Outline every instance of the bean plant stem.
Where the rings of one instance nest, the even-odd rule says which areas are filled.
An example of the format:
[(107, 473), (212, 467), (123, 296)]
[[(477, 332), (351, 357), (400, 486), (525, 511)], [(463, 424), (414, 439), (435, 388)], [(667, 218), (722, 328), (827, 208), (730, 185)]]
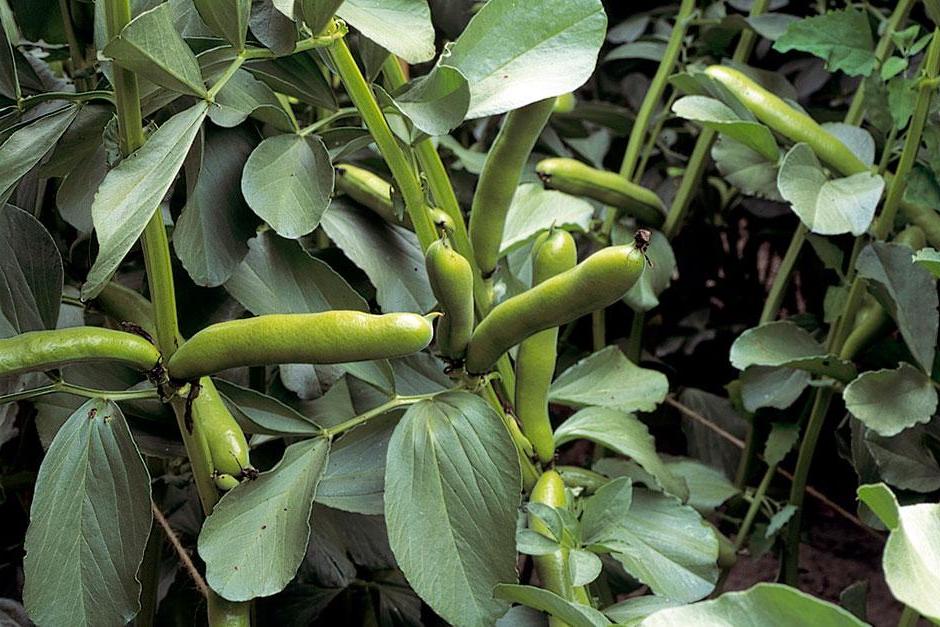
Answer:
[[(828, 387), (817, 390), (812, 412), (808, 421), (794, 473), (789, 503), (797, 508), (788, 525), (783, 570), (784, 582), (795, 586), (798, 578), (799, 548), (803, 500), (806, 483), (816, 447), (833, 395), (833, 388)], [(873, 228), (873, 235), (880, 240), (886, 238), (892, 228), (908, 176), (916, 160), (916, 154), (920, 147), (926, 118), (929, 114), (933, 91), (929, 83), (921, 84), (899, 164), (890, 183), (884, 206)], [(841, 356), (845, 340), (849, 333), (865, 294), (865, 283), (854, 271), (854, 262), (862, 243), (857, 239), (848, 271), (851, 277), (851, 284), (848, 301), (841, 315), (830, 327), (829, 351)], [(928, 79), (936, 78), (940, 72), (940, 27), (934, 31), (923, 65), (922, 75)]]
[(381, 110), (371, 89), (355, 61), (344, 39), (338, 39), (328, 48), (334, 65), (353, 103), (359, 111), (388, 166), (405, 201), (405, 207), (412, 222), (422, 250), (426, 250), (431, 243), (437, 239), (437, 235), (428, 213), (423, 190), (410, 161), (398, 142)]
[(64, 393), (87, 398), (96, 398), (115, 401), (122, 401), (148, 399), (159, 399), (159, 391), (155, 388), (136, 390), (113, 391), (96, 389), (70, 384), (64, 381), (57, 381), (51, 384), (8, 394), (0, 395), (0, 405), (7, 403), (36, 398), (51, 394)]
[[(469, 262), (473, 271), (474, 283), (474, 299), (478, 317), (482, 318), (488, 311), (491, 300), (477, 264), (469, 238), (465, 220), (450, 178), (435, 145), (429, 137), (415, 143), (414, 152), (435, 201), (454, 222), (454, 232), (452, 236), (455, 249)], [(383, 64), (383, 72), (388, 87), (393, 91), (405, 86), (407, 79), (404, 68), (398, 57), (391, 54)], [(499, 382), (505, 393), (507, 398), (514, 398), (515, 376), (508, 357), (504, 355), (497, 363), (496, 367), (500, 377)]]
[[(169, 244), (160, 209), (155, 207), (154, 214), (145, 228), (141, 238), (157, 333), (156, 341), (164, 359), (169, 359), (178, 346), (179, 331), (176, 307), (176, 301)], [(145, 144), (138, 80), (134, 73), (115, 65), (113, 69), (115, 98), (122, 155), (126, 157)], [(182, 397), (174, 396), (171, 403), (191, 466), (198, 494), (206, 514), (210, 513), (219, 497), (212, 478), (204, 469), (210, 468), (204, 452), (186, 426), (187, 405)], [(250, 625), (251, 603), (228, 603), (211, 591), (209, 595), (208, 612), (209, 624), (213, 627), (220, 625), (234, 627)], [(105, 0), (106, 21), (109, 37), (117, 36), (131, 19), (130, 0)]]
[(114, 96), (113, 92), (106, 90), (91, 90), (93, 91), (71, 92), (63, 92), (59, 91), (47, 92), (36, 94), (19, 99), (17, 103), (17, 108), (21, 111), (27, 110), (45, 102), (60, 100), (76, 102), (105, 101), (113, 105), (114, 103)]
[[(85, 55), (81, 45), (76, 35), (73, 22), (71, 15), (69, 0), (59, 0), (58, 3), (62, 20), (64, 32), (68, 43), (71, 65), (71, 73), (73, 77), (84, 70), (85, 64)], [(88, 81), (85, 77), (74, 78), (77, 89), (84, 90)]]
[(918, 612), (909, 606), (905, 606), (897, 624), (898, 627), (915, 627), (918, 623), (920, 616)]
[(696, 0), (682, 0), (665, 52), (634, 121), (620, 170), (620, 175), (629, 180), (636, 180), (641, 173), (636, 172), (649, 122), (661, 100), (682, 48), (684, 39), (692, 16), (696, 9)]
[[(679, 11), (675, 19), (675, 23), (662, 59), (647, 91), (632, 126), (627, 145), (620, 169), (621, 176), (632, 181), (638, 181), (642, 176), (639, 165), (649, 124), (657, 106), (659, 105), (682, 49), (683, 42), (688, 28), (692, 22), (692, 16), (696, 8), (696, 0), (682, 0)], [(602, 309), (592, 313), (592, 334), (594, 351), (599, 350), (606, 344), (606, 311)], [(614, 208), (607, 208), (600, 234), (602, 241), (609, 244), (611, 233), (619, 214)]]
[(750, 531), (762, 504), (777, 469), (777, 465), (769, 465), (765, 473), (752, 498), (751, 502), (744, 518), (735, 538), (734, 546), (735, 551), (739, 551), (744, 545), (749, 535)]
[(428, 394), (409, 396), (396, 396), (376, 407), (343, 422), (337, 424), (331, 427), (322, 429), (319, 435), (323, 437), (331, 438), (367, 422), (374, 418), (387, 413), (397, 408), (406, 407), (427, 399), (433, 398), (435, 394)]

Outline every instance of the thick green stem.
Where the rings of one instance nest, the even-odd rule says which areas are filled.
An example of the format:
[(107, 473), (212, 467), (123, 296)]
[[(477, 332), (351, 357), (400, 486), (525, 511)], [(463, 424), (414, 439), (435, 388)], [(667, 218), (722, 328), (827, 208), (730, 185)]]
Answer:
[(620, 175), (630, 180), (636, 180), (639, 174), (637, 168), (650, 120), (661, 100), (682, 48), (686, 32), (696, 7), (696, 0), (682, 0), (678, 14), (663, 57), (647, 91), (631, 130), (625, 154), (620, 169)]
[(410, 161), (394, 135), (376, 100), (375, 96), (355, 61), (344, 39), (339, 38), (328, 48), (335, 67), (353, 103), (359, 111), (366, 125), (386, 162), (405, 201), (405, 206), (423, 251), (427, 249), (430, 244), (437, 239), (436, 231), (428, 213), (423, 190)]
[[(141, 237), (157, 333), (156, 342), (165, 360), (169, 359), (178, 346), (179, 330), (169, 244), (160, 209), (156, 208)], [(140, 104), (140, 95), (136, 74), (115, 65), (113, 69), (115, 97), (122, 154), (126, 157), (141, 147), (146, 142)], [(210, 513), (219, 497), (212, 478), (203, 470), (209, 468), (204, 452), (187, 427), (189, 420), (185, 399), (175, 396), (171, 402), (190, 463), (200, 500), (206, 513)], [(215, 593), (209, 592), (209, 624), (213, 627), (247, 627), (250, 623), (251, 603), (224, 603)], [(130, 0), (105, 0), (106, 20), (109, 36), (114, 38), (131, 20)]]
[[(471, 263), (474, 279), (474, 298), (476, 310), (479, 317), (484, 316), (490, 306), (490, 296), (481, 275), (470, 241), (465, 219), (449, 176), (441, 158), (431, 138), (426, 138), (414, 144), (414, 152), (420, 167), (426, 178), (432, 195), (436, 203), (444, 210), (454, 223), (454, 231), (452, 238), (455, 249)], [(401, 88), (407, 81), (401, 62), (396, 56), (390, 55), (383, 65), (383, 71), (388, 87), (392, 90)], [(500, 377), (500, 385), (509, 399), (514, 398), (515, 375), (507, 356), (503, 356), (497, 363), (496, 367)]]

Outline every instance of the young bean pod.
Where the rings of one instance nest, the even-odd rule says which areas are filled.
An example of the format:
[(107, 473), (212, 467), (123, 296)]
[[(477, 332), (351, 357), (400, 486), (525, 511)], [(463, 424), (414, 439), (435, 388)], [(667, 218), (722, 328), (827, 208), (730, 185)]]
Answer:
[(638, 280), (646, 263), (645, 253), (649, 239), (649, 231), (639, 230), (634, 244), (604, 248), (592, 255), (572, 269), (550, 278), (526, 291), (499, 304), (483, 319), (474, 331), (467, 349), (466, 368), (469, 373), (482, 373), (488, 371), (503, 353), (539, 331), (563, 325), (591, 312), (608, 306), (620, 299)]
[(472, 333), (474, 318), (473, 283), (473, 272), (468, 260), (452, 249), (442, 240), (436, 240), (426, 251), (426, 266), (431, 287), (444, 315), (438, 322), (436, 336), (438, 352), (451, 359), (457, 359), (463, 356)]
[[(548, 392), (555, 369), (558, 332), (558, 328), (554, 327), (538, 332), (520, 343), (516, 364), (515, 411), (522, 424), (523, 432), (532, 444), (539, 459), (544, 465), (553, 459), (555, 450), (551, 423), (548, 411)], [(577, 262), (577, 249), (573, 238), (567, 231), (556, 230), (544, 235), (533, 248), (533, 285), (537, 285), (554, 276), (574, 268)]]
[[(570, 549), (563, 547), (553, 553), (545, 555), (534, 556), (533, 560), (543, 587), (570, 601), (585, 604), (591, 604), (585, 588), (572, 585), (568, 564)], [(548, 470), (543, 473), (535, 484), (530, 496), (530, 502), (543, 504), (558, 509), (567, 509), (567, 496), (562, 478), (555, 470)], [(552, 534), (546, 524), (530, 513), (529, 518), (529, 529), (551, 538)], [(552, 617), (549, 622), (550, 627), (562, 627), (567, 624)]]
[(597, 169), (572, 158), (549, 158), (539, 162), (536, 167), (536, 172), (546, 186), (571, 195), (591, 198), (628, 214), (644, 224), (655, 227), (661, 226), (665, 220), (666, 208), (659, 196), (650, 190), (634, 183), (616, 173)]
[(335, 180), (336, 187), (358, 203), (371, 210), (388, 222), (412, 229), (410, 218), (406, 214), (400, 217), (396, 213), (392, 198), (392, 185), (380, 176), (370, 171), (351, 164), (339, 164), (335, 166), (336, 175)]
[(498, 135), (486, 158), (472, 202), (469, 224), (469, 235), (477, 264), (484, 278), (489, 277), (496, 268), (507, 214), (527, 160), (554, 107), (555, 99), (549, 98), (512, 111), (506, 117)]
[(301, 363), (327, 364), (390, 358), (412, 354), (425, 348), (433, 337), (433, 327), (428, 320), (416, 314), (402, 313), (375, 315), (362, 312), (337, 310), (310, 314), (272, 314), (214, 324), (200, 331), (182, 345), (166, 364), (170, 376), (177, 380), (189, 380), (235, 367), (272, 364)]
[(191, 405), (193, 428), (197, 440), (205, 443), (206, 452), (211, 465), (211, 474), (216, 479), (216, 483), (222, 490), (226, 486), (233, 487), (231, 479), (237, 480), (254, 472), (249, 459), (249, 446), (242, 430), (222, 399), (210, 377), (203, 377), (198, 381), (199, 389)]
[(0, 377), (29, 371), (46, 370), (73, 364), (100, 361), (118, 361), (146, 372), (152, 371), (160, 362), (160, 353), (154, 345), (142, 337), (131, 333), (103, 328), (82, 326), (59, 329), (29, 332), (0, 340)]

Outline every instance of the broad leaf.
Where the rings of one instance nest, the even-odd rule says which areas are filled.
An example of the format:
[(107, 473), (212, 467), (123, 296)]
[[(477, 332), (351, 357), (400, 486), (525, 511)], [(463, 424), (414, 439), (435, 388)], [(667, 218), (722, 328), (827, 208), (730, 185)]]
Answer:
[(764, 461), (769, 466), (775, 466), (782, 462), (786, 456), (792, 449), (799, 439), (800, 431), (800, 425), (793, 423), (774, 422), (771, 426), (764, 449)]
[(674, 458), (666, 457), (666, 465), (672, 474), (684, 480), (688, 488), (689, 494), (687, 503), (701, 513), (709, 513), (740, 492), (721, 470), (705, 464), (690, 458)]
[(587, 232), (594, 212), (593, 206), (585, 200), (553, 190), (547, 190), (540, 184), (527, 183), (517, 187), (507, 215), (502, 237), (500, 255), (505, 255), (517, 249), (535, 238), (539, 233), (552, 227), (574, 229)]
[(24, 332), (55, 328), (59, 314), (64, 272), (61, 258), (52, 236), (38, 220), (28, 213), (9, 205), (0, 207), (0, 247), (5, 252), (0, 257), (0, 285), (4, 286), (0, 292), (0, 340)]
[(668, 391), (668, 381), (662, 373), (634, 365), (616, 346), (609, 346), (584, 359), (562, 373), (552, 384), (549, 395), (549, 401), (575, 407), (599, 406), (618, 410), (622, 412), (653, 411), (664, 399)]
[(618, 477), (601, 486), (595, 494), (584, 500), (582, 507), (581, 526), (582, 541), (586, 544), (601, 541), (608, 537), (620, 525), (632, 502), (633, 490), (631, 479), (625, 477)]
[(874, 44), (866, 12), (853, 8), (842, 11), (833, 11), (825, 14), (796, 21), (790, 24), (786, 31), (774, 44), (774, 49), (783, 53), (793, 50), (808, 52), (826, 60), (828, 69), (832, 71), (841, 71), (850, 76), (867, 76), (874, 71), (877, 61)]
[(496, 598), (517, 603), (547, 613), (560, 620), (571, 627), (604, 627), (611, 624), (607, 618), (597, 610), (589, 606), (568, 601), (562, 597), (548, 590), (533, 586), (513, 584), (498, 584), (493, 591)]
[(615, 410), (598, 407), (589, 407), (576, 413), (555, 430), (554, 437), (557, 446), (578, 439), (587, 439), (632, 459), (641, 466), (668, 492), (684, 500), (688, 497), (689, 493), (685, 483), (671, 472), (656, 452), (655, 443), (646, 426), (632, 415)]
[(640, 627), (687, 627), (692, 624), (701, 627), (735, 627), (772, 625), (776, 627), (805, 627), (812, 625), (831, 627), (863, 627), (867, 625), (844, 609), (782, 584), (760, 583), (745, 591), (725, 593), (716, 599), (682, 607), (665, 609), (651, 615), (640, 623)]
[(255, 315), (275, 313), (313, 313), (336, 309), (369, 310), (366, 301), (354, 291), (344, 279), (324, 262), (308, 255), (297, 242), (281, 238), (269, 231), (260, 233), (249, 242), (249, 253), (225, 285), (227, 291), (240, 303)]
[(428, 75), (417, 78), (392, 95), (392, 104), (399, 113), (408, 118), (419, 131), (430, 136), (444, 135), (462, 123), (468, 109), (470, 100), (470, 90), (468, 82), (458, 70), (447, 66), (437, 66)]
[(172, 239), (175, 252), (196, 285), (215, 287), (225, 283), (248, 252), (247, 240), (255, 233), (256, 220), (243, 199), (239, 184), (242, 169), (253, 147), (251, 134), (244, 129), (226, 130), (211, 130), (207, 128), (202, 150), (185, 165), (188, 186), (192, 186), (186, 204), (178, 219)]
[(641, 489), (634, 491), (632, 504), (621, 520), (621, 524), (599, 543), (613, 551), (612, 556), (622, 564), (626, 571), (651, 588), (656, 594), (676, 601), (691, 602), (707, 596), (713, 589), (718, 577), (718, 540), (713, 530), (692, 507), (683, 504), (675, 497)]
[(244, 47), (252, 3), (251, 0), (194, 0), (194, 4), (202, 19), (213, 31), (226, 39), (236, 50), (240, 50)]
[(619, 624), (632, 627), (638, 624), (645, 618), (663, 609), (680, 606), (685, 604), (655, 595), (645, 595), (637, 597), (631, 597), (603, 609), (604, 614)]
[(752, 149), (765, 159), (774, 162), (778, 159), (780, 152), (772, 132), (761, 123), (741, 118), (729, 107), (717, 99), (693, 95), (681, 98), (673, 104), (673, 112), (680, 117), (694, 121)]
[(206, 114), (208, 104), (201, 102), (175, 115), (157, 129), (144, 145), (107, 174), (95, 197), (92, 213), (99, 244), (99, 253), (82, 289), (83, 300), (93, 298), (99, 293), (141, 234), (173, 183)]
[(376, 288), (376, 299), (383, 312), (403, 311), (424, 313), (432, 309), (436, 300), (431, 291), (424, 262), (424, 256), (413, 232), (387, 222), (371, 213), (354, 208), (345, 200), (335, 200), (328, 211), (323, 216), (321, 224), (327, 234), (357, 266), (363, 270)]
[(778, 159), (768, 160), (746, 146), (726, 137), (720, 137), (712, 148), (711, 155), (719, 171), (726, 180), (745, 194), (776, 201), (784, 201), (777, 188), (778, 170)]
[(177, 92), (204, 98), (207, 92), (196, 57), (183, 39), (174, 24), (171, 3), (163, 3), (138, 15), (104, 48), (103, 53), (122, 67), (137, 73), (155, 84)]
[(856, 375), (856, 370), (852, 364), (827, 353), (824, 347), (812, 337), (809, 332), (789, 321), (777, 321), (764, 324), (746, 331), (735, 340), (730, 351), (730, 360), (735, 369), (744, 370), (752, 366), (768, 366), (793, 368), (824, 376), (828, 376), (844, 382), (851, 381)]
[[(315, 313), (335, 309), (368, 311), (368, 304), (345, 280), (325, 263), (306, 254), (298, 243), (281, 238), (269, 230), (249, 241), (249, 253), (225, 284), (226, 290), (241, 304), (255, 315), (278, 313)], [(387, 361), (349, 363), (342, 366), (347, 372), (384, 390), (394, 390), (393, 375)], [(312, 375), (314, 368), (311, 364), (297, 366)]]
[(359, 31), (366, 37), (412, 64), (416, 64), (432, 60), (435, 54), (434, 32), (427, 0), (345, 0), (337, 11), (337, 15)]
[(305, 416), (276, 399), (251, 389), (240, 386), (222, 379), (213, 379), (226, 404), (247, 433), (254, 433), (295, 436), (310, 436), (319, 433), (319, 427)]
[(316, 438), (293, 444), (286, 449), (280, 462), (271, 470), (260, 475), (257, 479), (243, 483), (224, 495), (204, 523), (198, 542), (199, 555), (206, 564), (206, 582), (223, 597), (233, 601), (243, 601), (280, 592), (294, 577), (306, 552), (311, 526), (310, 516), (318, 483), (327, 463), (329, 444), (328, 439)]
[(250, 207), (279, 234), (294, 240), (315, 230), (330, 203), (330, 197), (333, 191), (334, 172), (329, 155), (322, 141), (316, 137), (285, 134), (264, 139), (254, 150), (245, 165), (241, 181), (242, 191)]
[(216, 96), (214, 106), (209, 109), (209, 117), (216, 124), (223, 127), (233, 127), (242, 123), (248, 116), (252, 116), (265, 123), (271, 124), (274, 128), (286, 132), (294, 130), (292, 122), (274, 91), (266, 84), (244, 69), (239, 69), (225, 84)]
[(24, 603), (36, 624), (123, 626), (139, 612), (140, 584), (137, 577), (152, 523), (150, 504), (150, 477), (119, 407), (108, 401), (93, 398), (76, 410), (57, 433), (40, 467), (30, 512), (31, 523), (26, 535)]
[(343, 4), (343, 0), (299, 0), (295, 2), (295, 10), (299, 10), (301, 16), (308, 27), (313, 33), (320, 33), (326, 27), (338, 8)]
[(903, 338), (917, 362), (925, 372), (931, 372), (935, 354), (935, 347), (940, 319), (935, 279), (928, 271), (911, 262), (911, 249), (905, 245), (880, 242), (873, 242), (860, 252), (856, 265), (860, 276), (870, 280), (869, 287), (883, 307), (889, 312), (896, 322)]
[(882, 437), (872, 430), (865, 430), (864, 438), (865, 445), (876, 463), (878, 472), (885, 482), (900, 489), (926, 493), (940, 489), (940, 465), (935, 450), (935, 442), (940, 440), (940, 421), (934, 420), (926, 425), (915, 425), (892, 437)]
[(581, 86), (594, 71), (599, 50), (604, 40), (607, 22), (601, 0), (545, 0), (536, 3), (511, 0), (490, 0), (476, 14), (442, 60), (443, 64), (457, 68), (470, 84), (471, 100), (467, 117), (472, 119), (499, 114), (541, 100), (570, 92)]
[(778, 188), (783, 198), (791, 204), (794, 211), (812, 232), (824, 235), (851, 233), (856, 236), (863, 234), (870, 226), (885, 185), (884, 180), (878, 175), (868, 172), (863, 172), (846, 177), (830, 180), (812, 149), (806, 144), (801, 143), (795, 145), (783, 159), (778, 176)]
[[(936, 623), (940, 621), (940, 597), (935, 593), (940, 587), (940, 505), (932, 503), (922, 503), (898, 508), (896, 500), (893, 508), (883, 506), (890, 497), (890, 491), (881, 483), (880, 486), (863, 486), (859, 488), (859, 495), (881, 518), (891, 532), (884, 548), (883, 565), (886, 581), (894, 597)], [(881, 487), (881, 491), (867, 490), (863, 489)]]
[(926, 269), (936, 278), (940, 278), (940, 252), (932, 248), (925, 248), (916, 252), (913, 257), (913, 261), (917, 264)]
[(312, 55), (299, 54), (270, 60), (246, 63), (244, 68), (277, 92), (292, 96), (308, 104), (334, 110), (336, 106), (335, 95)]
[(749, 412), (754, 412), (761, 408), (768, 407), (779, 409), (785, 409), (796, 401), (811, 381), (811, 374), (806, 371), (782, 367), (751, 366), (740, 377), (742, 399), (745, 410)]
[(927, 423), (936, 411), (938, 402), (937, 391), (929, 377), (908, 363), (902, 363), (898, 368), (866, 372), (850, 383), (845, 389), (843, 394), (847, 409), (867, 427), (884, 436), (892, 436), (919, 423)]
[(493, 409), (482, 398), (463, 392), (450, 392), (412, 406), (397, 427), (389, 445), (385, 485), (385, 510), (390, 544), (401, 569), (416, 592), (446, 621), (466, 625), (490, 625), (506, 610), (506, 604), (491, 597), (494, 585), (516, 581), (515, 523), (521, 485), (518, 461), (510, 437)]
[(64, 134), (80, 109), (74, 106), (67, 106), (48, 115), (39, 117), (10, 134), (0, 147), (0, 201), (5, 202), (20, 179), (27, 174), (32, 167), (36, 165)]
[(379, 516), (384, 514), (384, 488), (387, 448), (401, 412), (397, 412), (387, 417), (374, 419), (367, 424), (348, 433), (336, 442), (332, 448), (329, 463), (318, 488), (316, 498), (318, 502), (333, 508), (355, 513)]

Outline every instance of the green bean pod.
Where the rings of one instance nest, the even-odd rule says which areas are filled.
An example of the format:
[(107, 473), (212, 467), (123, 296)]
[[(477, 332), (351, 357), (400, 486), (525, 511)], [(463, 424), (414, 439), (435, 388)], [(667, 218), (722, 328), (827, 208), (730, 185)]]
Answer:
[(763, 123), (793, 141), (807, 143), (820, 159), (846, 176), (871, 170), (844, 143), (827, 131), (811, 117), (786, 103), (783, 99), (764, 88), (741, 71), (726, 66), (714, 65), (705, 69), (705, 74), (720, 83), (752, 113)]
[(336, 175), (335, 180), (336, 187), (355, 201), (371, 210), (388, 222), (409, 228), (413, 228), (409, 217), (405, 213), (401, 218), (397, 215), (392, 198), (392, 185), (382, 177), (370, 171), (351, 164), (340, 164), (335, 166)]
[(482, 373), (488, 371), (503, 353), (539, 331), (563, 325), (593, 311), (607, 307), (621, 298), (638, 281), (646, 262), (645, 253), (649, 239), (649, 231), (639, 230), (634, 244), (608, 247), (595, 253), (572, 269), (552, 277), (522, 293), (499, 304), (481, 321), (474, 331), (467, 349), (466, 368), (469, 373)]
[(160, 363), (160, 353), (154, 345), (142, 337), (131, 333), (96, 327), (83, 326), (52, 330), (32, 331), (0, 340), (0, 377), (31, 371), (52, 369), (73, 364), (102, 361), (112, 361), (121, 362), (145, 372), (151, 371)]
[[(792, 107), (773, 93), (765, 89), (740, 71), (727, 67), (714, 65), (706, 69), (706, 74), (719, 82), (764, 124), (794, 142), (803, 142), (809, 145), (822, 160), (844, 176), (872, 170), (843, 143), (806, 114)], [(925, 232), (928, 241), (935, 247), (940, 247), (940, 216), (934, 209), (902, 200), (900, 206), (907, 218)], [(885, 182), (890, 184), (892, 175), (884, 174)]]
[[(521, 342), (516, 361), (515, 411), (522, 424), (523, 432), (532, 444), (539, 459), (544, 465), (553, 459), (555, 450), (551, 423), (548, 411), (548, 393), (556, 365), (558, 328), (554, 327), (538, 332)], [(537, 285), (552, 277), (575, 267), (577, 262), (577, 250), (573, 237), (565, 230), (554, 230), (539, 240), (533, 254), (533, 285)]]
[(433, 327), (425, 317), (410, 313), (370, 314), (359, 311), (336, 310), (309, 314), (272, 314), (214, 324), (200, 331), (182, 345), (166, 364), (170, 376), (177, 380), (190, 380), (234, 367), (294, 363), (329, 364), (390, 358), (412, 354), (425, 348), (433, 337)]
[(205, 443), (205, 449), (211, 465), (211, 474), (216, 480), (216, 485), (225, 490), (224, 486), (234, 487), (227, 476), (237, 480), (254, 470), (249, 461), (249, 447), (244, 433), (222, 399), (210, 377), (202, 377), (199, 382), (198, 395), (193, 399), (191, 408), (194, 433), (198, 441)]
[(452, 249), (442, 240), (436, 240), (426, 251), (426, 266), (431, 287), (444, 315), (438, 322), (436, 336), (438, 352), (451, 359), (460, 359), (464, 354), (472, 332), (474, 319), (473, 282), (473, 272), (468, 260)]
[(666, 208), (659, 196), (652, 191), (628, 180), (616, 173), (597, 169), (577, 160), (569, 158), (549, 158), (539, 162), (536, 167), (536, 172), (546, 186), (571, 195), (589, 198), (603, 203), (634, 217), (641, 223), (655, 227), (661, 226), (665, 220)]
[(535, 144), (550, 116), (554, 106), (555, 98), (549, 98), (512, 111), (506, 117), (494, 143), (487, 155), (472, 202), (469, 224), (469, 235), (476, 262), (484, 278), (488, 278), (496, 268), (507, 214), (523, 170)]
[(152, 337), (156, 337), (156, 327), (153, 321), (153, 307), (149, 300), (139, 293), (112, 281), (106, 284), (94, 301), (112, 321), (119, 323), (129, 322), (137, 325)]
[[(573, 600), (573, 588), (568, 570), (568, 549), (564, 547), (553, 553), (533, 557), (534, 564), (543, 587), (568, 600)], [(558, 509), (565, 509), (567, 505), (567, 496), (562, 478), (555, 470), (547, 470), (540, 476), (533, 489), (530, 496), (530, 502), (543, 504)], [(551, 532), (545, 523), (530, 513), (527, 521), (530, 529), (548, 537), (554, 539)]]

